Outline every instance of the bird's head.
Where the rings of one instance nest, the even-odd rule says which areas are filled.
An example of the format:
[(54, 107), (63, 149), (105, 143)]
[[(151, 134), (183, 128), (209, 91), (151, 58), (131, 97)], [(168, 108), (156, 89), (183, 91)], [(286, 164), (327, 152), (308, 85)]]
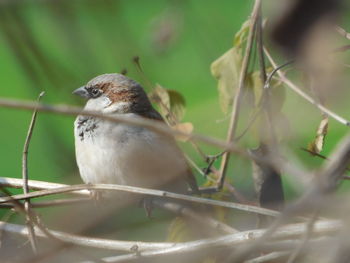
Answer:
[(146, 111), (152, 107), (146, 94), (140, 84), (123, 75), (115, 73), (107, 74), (100, 75), (92, 79), (84, 86), (73, 91), (73, 93), (84, 98), (88, 99), (85, 108), (86, 110), (99, 111), (110, 113), (119, 113), (142, 112)]

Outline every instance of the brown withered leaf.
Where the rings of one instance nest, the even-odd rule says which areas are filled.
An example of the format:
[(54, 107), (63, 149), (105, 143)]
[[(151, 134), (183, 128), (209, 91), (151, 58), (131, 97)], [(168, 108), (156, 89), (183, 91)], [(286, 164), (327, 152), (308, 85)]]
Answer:
[(151, 101), (155, 103), (159, 106), (159, 110), (162, 115), (167, 118), (171, 115), (175, 117), (176, 121), (180, 121), (183, 117), (185, 113), (185, 100), (183, 96), (178, 92), (174, 90), (167, 89), (158, 84), (156, 84), (156, 85), (152, 91), (149, 95)]
[[(188, 122), (184, 122), (186, 123), (179, 123), (173, 126), (174, 129), (181, 132), (188, 133), (192, 133), (194, 128), (192, 123)], [(184, 142), (188, 141), (189, 137), (187, 136), (176, 136), (176, 140), (177, 139)]]
[(310, 152), (316, 153), (320, 153), (323, 149), (325, 141), (325, 138), (327, 134), (328, 130), (328, 126), (329, 120), (328, 116), (324, 115), (322, 119), (317, 130), (316, 136), (314, 140), (310, 143), (309, 144), (307, 148)]
[(184, 116), (185, 112), (185, 108), (186, 104), (184, 97), (178, 91), (169, 89), (167, 91), (169, 96), (170, 102), (170, 109), (172, 113), (176, 116), (177, 120), (181, 120)]
[(233, 99), (236, 88), (238, 85), (240, 70), (242, 62), (242, 55), (238, 48), (233, 47), (220, 57), (211, 64), (211, 74), (218, 80), (218, 84), (219, 98), (221, 108), (224, 113), (227, 113), (230, 105), (232, 104)]

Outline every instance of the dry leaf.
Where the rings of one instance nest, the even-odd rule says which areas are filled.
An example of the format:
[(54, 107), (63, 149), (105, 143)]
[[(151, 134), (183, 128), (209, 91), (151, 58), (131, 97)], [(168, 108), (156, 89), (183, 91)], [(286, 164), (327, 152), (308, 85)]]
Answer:
[[(173, 130), (174, 129), (178, 131), (190, 134), (192, 133), (194, 128), (192, 123), (188, 122), (184, 122), (186, 123), (180, 123), (173, 126)], [(188, 141), (189, 137), (190, 136), (176, 136), (176, 140), (177, 139), (184, 142)]]
[(150, 93), (149, 96), (152, 102), (153, 102), (159, 105), (163, 105), (163, 107), (170, 108), (170, 99), (167, 90), (160, 85), (158, 84), (157, 83)]
[(172, 113), (177, 119), (179, 121), (184, 117), (185, 111), (185, 100), (184, 98), (178, 91), (174, 90), (167, 90), (170, 101), (170, 110)]
[(211, 72), (214, 77), (218, 80), (218, 84), (219, 98), (221, 108), (224, 113), (227, 113), (230, 105), (232, 104), (233, 99), (236, 88), (238, 85), (240, 70), (242, 62), (242, 57), (241, 52), (239, 52), (237, 48), (233, 47), (220, 57), (211, 64)]
[(181, 120), (183, 118), (185, 111), (185, 100), (183, 96), (178, 92), (176, 90), (172, 90), (166, 89), (161, 86), (157, 83), (156, 85), (152, 91), (149, 95), (151, 101), (155, 103), (159, 106), (159, 110), (162, 115), (168, 119), (170, 114), (174, 117), (176, 122)]
[(324, 116), (320, 123), (318, 128), (317, 131), (315, 139), (308, 145), (307, 149), (311, 152), (316, 153), (320, 153), (322, 150), (325, 142), (325, 138), (327, 134), (328, 130), (328, 125), (329, 121), (328, 116)]

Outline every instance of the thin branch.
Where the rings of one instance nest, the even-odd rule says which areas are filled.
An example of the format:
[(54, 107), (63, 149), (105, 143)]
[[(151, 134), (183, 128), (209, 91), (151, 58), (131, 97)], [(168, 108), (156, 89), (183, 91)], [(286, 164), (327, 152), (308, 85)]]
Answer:
[(198, 134), (185, 132), (173, 129), (161, 122), (144, 118), (135, 118), (131, 119), (126, 116), (113, 116), (104, 114), (100, 112), (83, 110), (82, 108), (68, 105), (55, 105), (41, 104), (37, 105), (37, 103), (32, 101), (23, 101), (11, 99), (0, 98), (0, 107), (14, 108), (15, 109), (32, 110), (36, 109), (41, 112), (55, 113), (64, 115), (75, 116), (79, 115), (95, 117), (110, 121), (119, 123), (121, 122), (129, 125), (140, 126), (159, 133), (169, 136), (179, 136), (187, 138), (190, 140), (203, 142), (223, 149), (229, 151), (234, 152), (247, 158), (251, 158), (250, 157), (246, 150), (238, 147), (232, 143), (228, 143), (223, 140)]
[(300, 243), (295, 249), (293, 253), (292, 252), (290, 256), (288, 259), (287, 263), (294, 263), (298, 257), (301, 253), (303, 249), (307, 244), (309, 240), (312, 235), (313, 227), (315, 222), (316, 222), (319, 212), (317, 210), (312, 216), (307, 223), (307, 228), (302, 239)]
[(181, 216), (183, 216), (193, 220), (195, 222), (204, 226), (204, 227), (212, 229), (215, 234), (217, 234), (218, 230), (221, 234), (229, 234), (238, 233), (239, 231), (226, 224), (215, 219), (209, 216), (202, 213), (200, 213), (194, 210), (177, 203), (167, 202), (169, 201), (156, 200), (152, 200), (152, 203), (156, 205), (157, 206)]
[(35, 102), (28, 102), (17, 100), (0, 98), (0, 107), (4, 107), (17, 109), (30, 110), (36, 109), (39, 111), (65, 115), (74, 116), (79, 115), (97, 117), (109, 121), (119, 123), (121, 122), (130, 125), (140, 126), (168, 136), (179, 136), (187, 138), (190, 140), (203, 142), (213, 146), (219, 147), (225, 151), (233, 152), (244, 158), (268, 164), (277, 169), (282, 169), (291, 174), (295, 174), (301, 177), (305, 177), (306, 176), (305, 172), (294, 166), (291, 166), (287, 163), (280, 160), (272, 160), (269, 158), (259, 157), (249, 154), (247, 150), (238, 146), (233, 142), (229, 142), (219, 139), (203, 135), (192, 133), (183, 132), (178, 130), (171, 129), (169, 126), (154, 120), (143, 118), (129, 118), (126, 116), (113, 116), (104, 114), (100, 112), (83, 110), (83, 108), (66, 105), (50, 105), (38, 104)]
[[(256, 0), (253, 9), (250, 20), (249, 34), (247, 39), (247, 43), (244, 57), (242, 63), (239, 79), (238, 87), (234, 98), (228, 132), (226, 140), (230, 144), (236, 136), (236, 131), (238, 124), (240, 107), (241, 97), (242, 93), (244, 89), (249, 62), (250, 57), (253, 46), (254, 36), (254, 32), (256, 27), (256, 23), (258, 18), (258, 12), (260, 8), (261, 0)], [(225, 152), (222, 158), (220, 169), (220, 177), (218, 180), (218, 189), (222, 189), (224, 183), (230, 157), (230, 152)]]
[[(28, 180), (28, 186), (30, 190), (43, 190), (54, 189), (62, 187), (66, 187), (69, 185), (64, 184), (54, 183), (42, 181), (34, 180)], [(18, 178), (4, 177), (0, 177), (0, 186), (4, 187), (17, 188), (22, 188), (23, 186), (23, 179)], [(87, 190), (79, 190), (71, 193), (74, 194), (82, 196), (90, 196), (90, 192)]]
[[(46, 237), (51, 239), (54, 241), (59, 241), (61, 244), (61, 240), (58, 239), (50, 233), (50, 232), (47, 228), (41, 221), (38, 215), (33, 211), (30, 212), (32, 213), (26, 213), (24, 205), (17, 200), (15, 200), (7, 190), (2, 187), (1, 186), (1, 191), (6, 194), (9, 199), (10, 202), (14, 205), (15, 209), (26, 216), (28, 216), (30, 221), (32, 222), (34, 229), (34, 233), (36, 227), (45, 234)], [(30, 236), (30, 231), (29, 229), (28, 233)], [(29, 198), (24, 198), (27, 199)]]
[(255, 258), (250, 260), (245, 261), (244, 263), (255, 263), (272, 262), (270, 261), (274, 262), (274, 260), (285, 257), (290, 254), (290, 252), (286, 252), (282, 251), (283, 252), (274, 252), (261, 256)]
[[(79, 204), (89, 202), (93, 201), (92, 200), (91, 198), (71, 198), (69, 199), (60, 199), (47, 201), (31, 202), (31, 208), (42, 208), (58, 206), (62, 206)], [(15, 205), (11, 203), (2, 203), (1, 205), (0, 203), (0, 208), (7, 208), (5, 209), (11, 208), (15, 208)]]
[(283, 223), (285, 223), (299, 213), (307, 209), (320, 210), (326, 204), (325, 199), (329, 194), (334, 192), (341, 178), (350, 162), (350, 136), (348, 136), (341, 141), (336, 149), (330, 157), (330, 161), (326, 163), (323, 169), (310, 186), (310, 189), (296, 202), (286, 207), (280, 215), (259, 239), (254, 242), (247, 247), (239, 251), (227, 259), (231, 262), (241, 262), (249, 255), (256, 250), (274, 234)]
[[(23, 191), (24, 195), (29, 193), (28, 182), (28, 166), (27, 162), (28, 158), (28, 151), (35, 124), (37, 115), (37, 110), (35, 109), (33, 113), (31, 121), (28, 130), (27, 136), (24, 145), (22, 161), (22, 169), (23, 187)], [(24, 200), (24, 207), (26, 214), (26, 223), (28, 228), (29, 234), (28, 236), (30, 241), (31, 246), (34, 253), (37, 253), (37, 247), (33, 223), (31, 222), (29, 214), (31, 213), (30, 202), (30, 200)], [(39, 103), (40, 100), (45, 93), (41, 92), (38, 97), (37, 102)]]
[[(306, 152), (310, 153), (310, 155), (318, 157), (325, 160), (330, 160), (327, 157), (319, 153), (315, 152), (303, 147), (300, 148), (300, 149)], [(350, 179), (350, 177), (345, 175), (344, 174), (343, 179), (348, 180)], [(350, 171), (350, 168), (348, 167), (345, 169), (348, 171)]]
[[(263, 235), (266, 230), (264, 229), (254, 230), (246, 231), (230, 235), (223, 236), (216, 238), (179, 243), (169, 248), (162, 249), (142, 252), (106, 258), (102, 258), (107, 262), (123, 262), (135, 260), (141, 261), (146, 259), (160, 257), (158, 256), (183, 255), (195, 252), (201, 250), (217, 248), (228, 248), (231, 250), (242, 245), (246, 245), (259, 239)], [(275, 232), (273, 236), (274, 239), (286, 239), (302, 235), (305, 230), (305, 224), (295, 224), (282, 227)], [(325, 234), (339, 231), (343, 225), (338, 221), (319, 221), (315, 223), (314, 232), (316, 234)]]
[[(50, 230), (50, 232), (55, 238), (59, 239), (64, 242), (81, 246), (97, 248), (109, 250), (125, 251), (128, 252), (132, 251), (132, 248), (136, 246), (139, 251), (144, 251), (157, 249), (161, 249), (173, 247), (177, 243), (157, 242), (150, 242), (128, 241), (123, 241), (104, 239), (98, 238), (84, 237), (70, 234), (63, 232), (58, 231)], [(14, 224), (0, 221), (0, 231), (17, 234), (26, 237), (28, 236), (28, 229), (23, 225)], [(39, 229), (35, 227), (36, 235), (41, 238), (47, 238), (46, 234)]]
[(293, 61), (295, 60), (290, 60), (276, 67), (274, 67), (274, 68), (268, 76), (264, 83), (265, 83), (264, 85), (264, 89), (269, 89), (270, 87), (271, 82), (274, 76), (278, 71), (287, 66), (295, 62)]
[(350, 32), (349, 34), (346, 30), (339, 26), (336, 26), (335, 29), (340, 35), (348, 39), (349, 41), (350, 39)]
[[(142, 256), (150, 257), (158, 255), (168, 255), (181, 252), (182, 253), (186, 253), (214, 247), (229, 247), (230, 249), (239, 245), (248, 244), (261, 237), (266, 230), (267, 229), (256, 229), (222, 236), (214, 238), (204, 239), (180, 243), (154, 242), (126, 241), (113, 240), (78, 236), (58, 231), (50, 230), (50, 232), (55, 238), (67, 243), (88, 247), (129, 252), (134, 251), (136, 247), (138, 252), (149, 252), (149, 254), (138, 253)], [(303, 234), (306, 228), (306, 223), (298, 223), (300, 224), (295, 224), (284, 226), (279, 229), (274, 233), (273, 238), (277, 240), (294, 238)], [(344, 225), (338, 220), (320, 220), (315, 222), (313, 234), (324, 235), (333, 233), (340, 230)], [(27, 228), (23, 225), (14, 224), (0, 221), (0, 231), (17, 234), (25, 237), (29, 234)], [(40, 229), (36, 229), (37, 236), (43, 238), (48, 238)], [(135, 256), (133, 255), (124, 255), (128, 258)]]
[[(307, 94), (290, 80), (289, 80), (283, 72), (279, 70), (277, 73), (282, 81), (292, 90), (306, 100), (317, 107), (320, 110), (324, 113), (328, 115), (340, 123), (347, 126), (350, 126), (350, 122), (327, 108), (320, 104), (313, 98)], [(277, 65), (270, 54), (266, 48), (264, 48), (264, 51), (271, 64), (275, 70), (278, 66)]]
[[(248, 212), (255, 213), (272, 216), (278, 216), (279, 212), (254, 206), (241, 204), (232, 202), (228, 202), (192, 196), (184, 195), (165, 191), (129, 186), (125, 185), (105, 184), (101, 184), (89, 185), (82, 184), (84, 185), (78, 185), (66, 186), (52, 189), (44, 190), (33, 192), (26, 194), (21, 194), (10, 196), (4, 197), (0, 197), (0, 203), (4, 203), (8, 202), (12, 200), (22, 200), (28, 198), (34, 198), (58, 194), (71, 192), (75, 192), (81, 190), (111, 190), (118, 191), (154, 196), (171, 198), (173, 199), (203, 204), (215, 206), (219, 206), (234, 209), (240, 210)], [(88, 191), (84, 193), (88, 193)]]

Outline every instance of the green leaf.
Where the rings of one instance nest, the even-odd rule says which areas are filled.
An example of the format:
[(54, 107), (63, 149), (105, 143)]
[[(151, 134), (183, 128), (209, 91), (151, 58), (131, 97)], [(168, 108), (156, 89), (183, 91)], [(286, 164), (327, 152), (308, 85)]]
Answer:
[(237, 48), (241, 48), (243, 43), (246, 41), (248, 35), (250, 23), (250, 20), (246, 20), (242, 25), (240, 30), (235, 34), (233, 45)]
[(242, 62), (242, 55), (235, 46), (220, 57), (211, 64), (211, 72), (214, 77), (218, 80), (218, 84), (219, 98), (221, 108), (224, 113), (227, 113), (230, 105), (232, 104), (233, 99), (236, 88), (238, 85), (240, 70)]

